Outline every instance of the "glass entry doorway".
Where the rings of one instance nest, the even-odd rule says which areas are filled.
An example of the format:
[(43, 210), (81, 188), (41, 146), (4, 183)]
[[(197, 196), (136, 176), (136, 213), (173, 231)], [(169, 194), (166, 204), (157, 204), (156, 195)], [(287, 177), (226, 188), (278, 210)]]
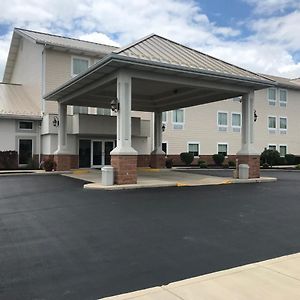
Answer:
[(79, 141), (79, 167), (83, 168), (84, 167), (90, 167), (94, 168), (101, 167), (105, 165), (110, 165), (111, 158), (110, 153), (115, 147), (115, 142), (111, 140), (93, 140), (83, 139)]

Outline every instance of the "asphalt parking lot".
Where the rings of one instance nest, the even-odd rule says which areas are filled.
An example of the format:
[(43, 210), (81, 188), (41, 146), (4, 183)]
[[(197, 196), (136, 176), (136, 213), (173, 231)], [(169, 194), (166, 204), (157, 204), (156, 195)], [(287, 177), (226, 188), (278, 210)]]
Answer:
[(300, 172), (268, 171), (262, 175), (279, 177), (279, 182), (272, 183), (170, 188), (118, 191), (94, 191), (81, 189), (84, 182), (58, 175), (48, 176), (39, 175), (0, 176), (0, 299), (73, 299), (93, 299), (167, 283), (186, 278), (300, 251)]

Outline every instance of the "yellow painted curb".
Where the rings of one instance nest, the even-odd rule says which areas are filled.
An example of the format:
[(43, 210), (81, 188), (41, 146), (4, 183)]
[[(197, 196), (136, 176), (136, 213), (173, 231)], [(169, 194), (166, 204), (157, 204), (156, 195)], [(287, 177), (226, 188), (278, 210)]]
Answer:
[(227, 181), (223, 181), (222, 184), (230, 184), (234, 183), (230, 180), (225, 180)]
[(177, 187), (183, 187), (188, 186), (190, 185), (186, 183), (182, 183), (178, 182), (176, 184)]
[(160, 169), (150, 168), (138, 168), (139, 171), (150, 172), (160, 172)]

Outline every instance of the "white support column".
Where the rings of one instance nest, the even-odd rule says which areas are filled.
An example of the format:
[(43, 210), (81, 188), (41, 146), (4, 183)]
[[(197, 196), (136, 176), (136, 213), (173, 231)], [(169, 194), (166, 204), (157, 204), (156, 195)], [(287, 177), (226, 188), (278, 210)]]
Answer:
[(165, 154), (162, 149), (162, 112), (155, 112), (154, 115), (154, 149), (151, 154), (161, 155), (165, 155)]
[(111, 151), (110, 155), (137, 155), (137, 151), (132, 148), (131, 139), (131, 107), (132, 93), (131, 78), (126, 71), (120, 71), (117, 77), (117, 96), (119, 103), (119, 108), (117, 114), (117, 147)]
[(249, 94), (243, 96), (242, 99), (242, 146), (241, 150), (236, 154), (241, 155), (259, 155), (254, 146), (254, 92), (250, 92)]
[(58, 106), (59, 125), (58, 128), (58, 148), (55, 153), (56, 154), (66, 154), (67, 152), (67, 105), (66, 105), (59, 103)]

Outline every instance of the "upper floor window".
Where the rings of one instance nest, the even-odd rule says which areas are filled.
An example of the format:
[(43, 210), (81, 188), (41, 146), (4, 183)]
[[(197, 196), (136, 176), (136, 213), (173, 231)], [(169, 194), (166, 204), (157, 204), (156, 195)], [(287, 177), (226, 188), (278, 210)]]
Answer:
[(232, 125), (232, 128), (234, 132), (240, 132), (241, 124), (241, 114), (239, 113), (232, 113), (232, 117), (231, 121)]
[(199, 156), (199, 143), (188, 143), (188, 152), (193, 154), (195, 156)]
[(276, 128), (276, 117), (270, 116), (272, 117), (268, 117), (268, 126), (269, 130), (275, 130)]
[(167, 112), (165, 111), (163, 112), (162, 113), (162, 122), (165, 123), (167, 122)]
[(184, 118), (184, 110), (182, 109), (178, 109), (173, 111), (173, 125), (174, 123), (173, 128), (176, 129), (181, 129), (183, 128)]
[(103, 108), (97, 108), (97, 115), (106, 115), (110, 116), (111, 114), (111, 109)]
[(279, 126), (280, 130), (287, 130), (287, 118), (285, 117), (280, 117), (279, 120)]
[(73, 114), (88, 114), (88, 107), (77, 106), (73, 106)]
[(218, 112), (218, 120), (217, 120), (219, 131), (227, 131), (228, 123), (228, 113), (226, 112)]
[(287, 90), (281, 89), (279, 91), (279, 102), (281, 107), (286, 107), (287, 105)]
[(268, 91), (268, 101), (270, 105), (275, 106), (276, 104), (276, 88), (269, 88)]
[(72, 76), (75, 76), (87, 70), (89, 66), (89, 59), (86, 58), (74, 57), (72, 59)]
[(26, 130), (32, 130), (33, 128), (33, 122), (31, 121), (19, 121), (19, 129)]

